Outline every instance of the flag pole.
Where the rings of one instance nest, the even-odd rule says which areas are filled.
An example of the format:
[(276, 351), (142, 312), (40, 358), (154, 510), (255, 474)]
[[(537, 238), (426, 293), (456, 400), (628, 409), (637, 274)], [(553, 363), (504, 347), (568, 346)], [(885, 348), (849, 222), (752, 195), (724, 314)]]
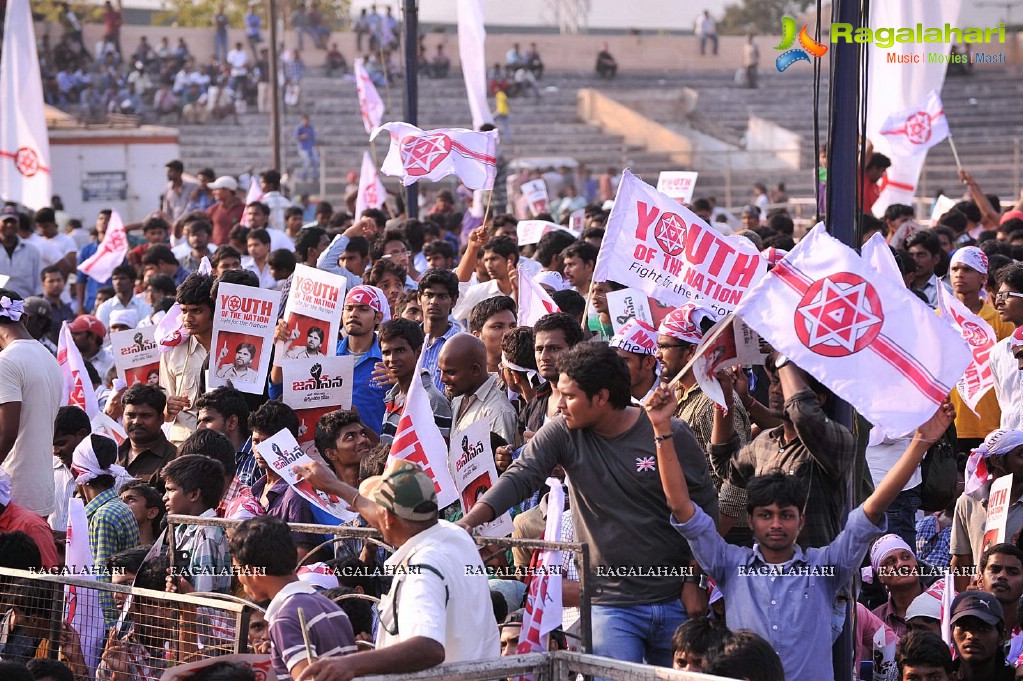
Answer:
[[(404, 51), (405, 69), (404, 108), (405, 122), (414, 125), (418, 125), (418, 89), (417, 85), (418, 69), (418, 10), (416, 0), (403, 0), (404, 20)], [(418, 188), (416, 182), (405, 186), (405, 213), (408, 218), (417, 218), (419, 214), (418, 195)]]
[(955, 162), (957, 166), (957, 170), (961, 171), (963, 169), (960, 160), (955, 143), (951, 134), (950, 133), (947, 137), (949, 143), (954, 157)]
[(735, 313), (729, 313), (711, 334), (703, 339), (699, 345), (694, 355), (691, 359), (667, 384), (668, 389), (673, 389), (683, 376), (691, 370), (697, 361), (704, 353), (706, 348), (710, 346), (715, 340), (727, 330), (732, 329), (735, 317)]

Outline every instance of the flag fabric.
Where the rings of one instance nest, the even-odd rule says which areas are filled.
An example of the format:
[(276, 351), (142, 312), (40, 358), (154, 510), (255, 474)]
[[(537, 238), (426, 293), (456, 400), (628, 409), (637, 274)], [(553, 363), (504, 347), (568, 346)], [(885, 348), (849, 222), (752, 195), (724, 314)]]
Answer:
[[(91, 676), (99, 662), (104, 643), (105, 630), (104, 615), (97, 590), (81, 588), (73, 585), (64, 585), (64, 621), (78, 632), (85, 661)], [(88, 521), (83, 500), (73, 497), (69, 502), (66, 541), (65, 564), (70, 574), (85, 579), (95, 581), (93, 554), (90, 545)]]
[(45, 116), (44, 102), (35, 34), (29, 0), (8, 0), (3, 37), (3, 50), (0, 59), (0, 95), (5, 107), (0, 120), (0, 197), (8, 201), (20, 203), (34, 210), (50, 205), (52, 193), (51, 159)]
[(386, 190), (374, 164), (368, 152), (363, 152), (361, 171), (355, 208), (355, 221), (359, 220), (363, 212), (369, 208), (379, 208), (384, 205), (386, 198)]
[(872, 423), (896, 437), (910, 433), (934, 413), (971, 361), (970, 351), (960, 335), (904, 286), (876, 273), (855, 252), (829, 235), (819, 223), (739, 304), (735, 312), (775, 348), (859, 410)]
[[(517, 653), (546, 652), (548, 648), (546, 643), (548, 634), (562, 624), (562, 575), (560, 571), (563, 564), (562, 550), (545, 550), (540, 553), (539, 568), (530, 581), (525, 613), (523, 619)], [(563, 485), (559, 479), (551, 477), (546, 481), (549, 488), (548, 507), (544, 541), (560, 542), (565, 498)]]
[(361, 115), (367, 135), (380, 125), (385, 108), (384, 104), (376, 88), (365, 67), (363, 59), (356, 59), (354, 63), (354, 72)]
[(897, 284), (904, 285), (904, 279), (890, 247), (880, 232), (875, 232), (861, 248), (861, 257), (876, 271)]
[(990, 355), (997, 342), (996, 334), (990, 324), (970, 310), (942, 285), (937, 285), (938, 311), (965, 340), (971, 352), (971, 362), (956, 385), (956, 389), (965, 404), (975, 413), (977, 405), (981, 399), (994, 385), (994, 380), (990, 365)]
[(725, 238), (687, 208), (657, 191), (626, 169), (623, 173), (595, 266), (593, 281), (613, 280), (642, 291), (665, 305), (676, 307), (695, 300), (720, 316), (732, 311), (749, 289), (764, 277), (768, 263), (749, 240)]
[[(245, 200), (245, 205), (247, 206), (252, 203), (262, 201), (263, 195), (258, 178), (254, 173), (250, 179), (250, 183)], [(241, 226), (250, 226), (250, 222), (247, 209), (245, 210), (240, 221)]]
[(483, 124), (494, 123), (487, 98), (487, 83), (485, 45), (486, 37), (483, 0), (458, 0), (457, 23), (459, 58), (471, 112), (473, 129), (478, 130)]
[(179, 303), (175, 302), (157, 324), (154, 331), (154, 338), (161, 354), (169, 351), (187, 340), (190, 334), (183, 324), (182, 310)]
[(560, 309), (547, 292), (520, 263), (517, 267), (518, 271), (518, 289), (519, 293), (518, 308), (518, 325), (532, 327), (535, 322), (546, 314), (560, 312)]
[(67, 322), (64, 322), (60, 331), (57, 357), (59, 365), (63, 375), (64, 385), (61, 405), (76, 406), (84, 410), (90, 419), (96, 416), (99, 412), (98, 401), (83, 360), (78, 348), (75, 344)]
[[(413, 380), (409, 389), (403, 411), (389, 452), (388, 463), (395, 459), (405, 459), (417, 464), (433, 479), (437, 495), (439, 508), (444, 508), (458, 500), (458, 492), (448, 466), (448, 446), (436, 423), (428, 393), (421, 380)], [(414, 376), (420, 376), (421, 357)]]
[[(892, 111), (904, 111), (925, 100), (930, 91), (941, 92), (948, 64), (941, 62), (910, 63), (917, 48), (914, 43), (897, 43), (884, 51), (887, 57), (869, 59), (865, 80), (882, 86), (869, 88), (867, 98), (866, 137), (873, 142), (875, 151), (886, 154), (893, 161), (881, 181), (881, 194), (871, 209), (875, 216), (881, 217), (886, 207), (895, 203), (912, 206), (921, 170), (926, 158), (926, 153), (906, 153), (900, 145), (891, 145), (892, 136), (879, 134)], [(885, 2), (872, 2), (869, 17), (870, 29), (897, 26), (934, 26), (955, 25), (960, 12), (961, 0), (889, 0)]]
[(388, 153), (380, 169), (385, 175), (401, 177), (403, 185), (407, 186), (420, 180), (437, 181), (454, 173), (469, 189), (492, 189), (496, 174), (497, 131), (477, 132), (465, 129), (447, 128), (426, 131), (404, 122), (389, 122), (378, 127), (371, 133), (371, 141), (384, 130), (390, 134), (391, 142)]
[(114, 269), (123, 263), (128, 251), (128, 244), (127, 235), (119, 211), (113, 210), (104, 237), (95, 253), (84, 261), (78, 267), (79, 271), (97, 281), (101, 282), (109, 280)]
[(925, 152), (948, 137), (950, 133), (948, 124), (940, 97), (936, 90), (931, 90), (921, 103), (893, 114), (886, 119), (880, 131), (888, 140), (891, 149), (907, 155), (913, 155)]

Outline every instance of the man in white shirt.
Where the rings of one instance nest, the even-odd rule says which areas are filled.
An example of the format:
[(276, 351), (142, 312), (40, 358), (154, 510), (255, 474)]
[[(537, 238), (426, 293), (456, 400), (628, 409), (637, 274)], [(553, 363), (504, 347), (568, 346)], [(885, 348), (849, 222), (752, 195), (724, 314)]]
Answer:
[(276, 281), (271, 273), (268, 261), (272, 246), (272, 240), (268, 229), (252, 229), (248, 235), (247, 240), (248, 255), (242, 261), (243, 268), (256, 274), (259, 278), (260, 288), (274, 288)]
[(3, 247), (0, 251), (0, 274), (9, 277), (6, 287), (24, 296), (36, 295), (41, 291), (41, 264), (40, 253), (34, 246), (19, 238), (18, 231), (21, 217), (13, 206), (4, 206), (0, 211), (0, 243)]
[(142, 319), (152, 312), (151, 306), (144, 300), (142, 295), (135, 295), (134, 290), (137, 277), (137, 272), (133, 266), (126, 264), (114, 268), (111, 279), (115, 293), (114, 297), (107, 300), (100, 304), (96, 311), (96, 316), (105, 327), (110, 327), (111, 312), (132, 310), (137, 313), (137, 319)]
[(226, 60), (231, 68), (231, 87), (237, 89), (237, 84), (238, 79), (243, 79), (248, 73), (248, 54), (241, 42), (237, 42), (234, 49), (227, 53)]
[(262, 229), (266, 231), (270, 238), (270, 250), (286, 249), (284, 250), (295, 251), (294, 241), (282, 230), (274, 228), (269, 224), (270, 208), (264, 202), (252, 202), (244, 209), (249, 220), (250, 232)]
[(55, 212), (52, 208), (46, 207), (35, 212), (34, 220), (38, 231), (26, 240), (40, 251), (42, 267), (57, 265), (65, 276), (75, 271), (78, 247), (75, 241), (69, 235), (59, 233)]
[(1019, 358), (1023, 358), (1023, 263), (1012, 263), (998, 272), (998, 291), (995, 297), (995, 306), (1002, 320), (1016, 324), (1017, 328), (1013, 334), (997, 343), (990, 353), (990, 366), (994, 381), (994, 391), (1001, 410), (1000, 427), (1023, 430), (1023, 364)]
[(268, 170), (260, 175), (260, 185), (263, 195), (261, 201), (270, 209), (269, 224), (271, 228), (284, 232), (285, 223), (284, 210), (293, 205), (291, 200), (281, 194), (281, 174), (276, 170)]
[(706, 52), (706, 44), (709, 40), (712, 44), (712, 55), (718, 56), (718, 37), (716, 27), (716, 23), (711, 17), (708, 10), (704, 10), (703, 15), (699, 17), (696, 22), (696, 33), (700, 39), (700, 53), (702, 57)]

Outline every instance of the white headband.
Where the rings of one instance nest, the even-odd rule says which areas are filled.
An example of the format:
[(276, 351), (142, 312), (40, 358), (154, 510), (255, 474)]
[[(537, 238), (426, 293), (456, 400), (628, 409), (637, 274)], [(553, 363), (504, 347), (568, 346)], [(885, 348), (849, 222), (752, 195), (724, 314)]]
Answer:
[(539, 374), (536, 370), (526, 368), (518, 365), (509, 360), (507, 355), (502, 353), (502, 357), (501, 364), (506, 368), (510, 370), (526, 374), (528, 382), (532, 385), (534, 384), (534, 379), (538, 378)]
[(84, 438), (75, 449), (72, 456), (72, 471), (78, 475), (75, 480), (76, 484), (83, 485), (103, 475), (109, 475), (117, 479), (128, 477), (127, 471), (116, 463), (107, 468), (101, 468), (92, 445), (92, 437), (105, 437), (93, 434)]
[(9, 318), (13, 321), (19, 321), (24, 312), (24, 304), (22, 300), (13, 300), (7, 296), (2, 296), (0, 299), (0, 316), (4, 316)]

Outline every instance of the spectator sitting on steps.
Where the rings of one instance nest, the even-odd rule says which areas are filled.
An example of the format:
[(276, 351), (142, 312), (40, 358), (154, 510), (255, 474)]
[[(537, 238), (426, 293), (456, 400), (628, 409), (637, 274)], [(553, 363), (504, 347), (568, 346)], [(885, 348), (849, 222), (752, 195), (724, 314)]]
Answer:
[(618, 65), (616, 61), (609, 51), (608, 43), (604, 43), (602, 50), (598, 53), (595, 70), (600, 78), (612, 79), (616, 76)]

